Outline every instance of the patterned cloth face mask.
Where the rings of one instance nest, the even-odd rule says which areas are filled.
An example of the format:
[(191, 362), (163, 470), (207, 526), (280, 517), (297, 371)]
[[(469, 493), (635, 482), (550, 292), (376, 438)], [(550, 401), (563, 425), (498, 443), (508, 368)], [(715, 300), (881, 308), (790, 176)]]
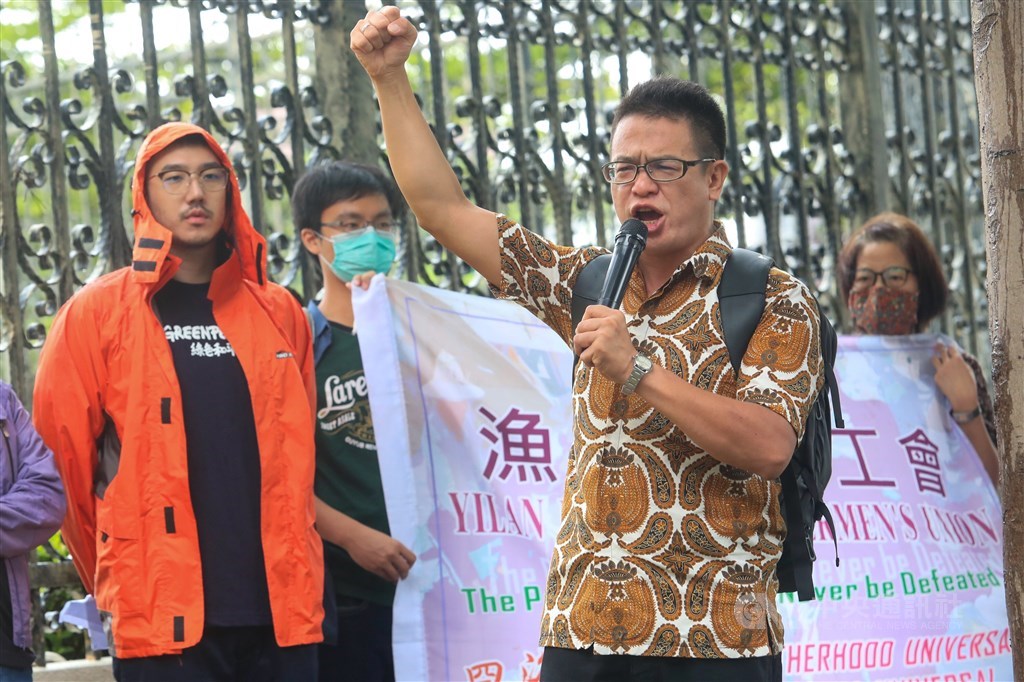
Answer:
[(345, 282), (351, 282), (356, 275), (370, 271), (378, 273), (388, 273), (396, 257), (396, 246), (394, 236), (379, 232), (370, 225), (365, 228), (351, 233), (339, 234), (332, 237), (319, 235), (333, 244), (334, 259), (329, 262), (321, 255), (320, 260), (328, 266), (339, 279)]
[(873, 335), (903, 335), (912, 334), (916, 332), (919, 293), (880, 287), (874, 287), (862, 291), (853, 291), (849, 294), (848, 307), (851, 313), (852, 321), (858, 333)]

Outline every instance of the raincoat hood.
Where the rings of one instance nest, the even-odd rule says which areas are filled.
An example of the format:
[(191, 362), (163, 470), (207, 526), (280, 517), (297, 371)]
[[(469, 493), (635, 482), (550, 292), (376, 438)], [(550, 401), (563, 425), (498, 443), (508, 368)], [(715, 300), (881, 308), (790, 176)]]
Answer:
[(228, 156), (217, 142), (206, 130), (190, 123), (172, 122), (157, 127), (144, 140), (137, 155), (132, 186), (134, 229), (135, 239), (133, 251), (132, 277), (139, 282), (156, 284), (170, 277), (180, 261), (169, 253), (173, 237), (172, 232), (154, 219), (145, 195), (146, 177), (150, 161), (173, 143), (187, 136), (200, 135), (211, 151), (228, 171), (230, 179), (223, 230), (234, 256), (238, 258), (242, 277), (265, 287), (266, 241), (254, 228), (242, 205), (238, 180)]

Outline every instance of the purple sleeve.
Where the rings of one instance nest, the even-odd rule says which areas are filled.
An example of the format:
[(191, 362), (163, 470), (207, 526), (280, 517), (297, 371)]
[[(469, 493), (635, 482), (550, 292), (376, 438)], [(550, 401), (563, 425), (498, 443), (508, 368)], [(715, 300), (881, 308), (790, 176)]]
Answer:
[(3, 479), (11, 485), (6, 490), (0, 489), (0, 556), (7, 558), (25, 554), (47, 540), (57, 531), (63, 519), (66, 506), (62, 483), (56, 468), (53, 455), (34, 428), (29, 415), (11, 389), (6, 389), (0, 395), (7, 404), (7, 418), (3, 424), (4, 436), (0, 446), (4, 450), (0, 464), (6, 470), (13, 465), (13, 481), (5, 475)]

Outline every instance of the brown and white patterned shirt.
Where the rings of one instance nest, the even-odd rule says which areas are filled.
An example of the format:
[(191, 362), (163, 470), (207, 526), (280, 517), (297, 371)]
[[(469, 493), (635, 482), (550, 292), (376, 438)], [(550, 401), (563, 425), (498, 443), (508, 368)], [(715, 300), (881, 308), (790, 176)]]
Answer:
[[(623, 397), (620, 386), (580, 362), (573, 381), (574, 443), (568, 461), (561, 522), (549, 571), (540, 646), (583, 649), (591, 646), (599, 654), (724, 658), (769, 655), (781, 651), (784, 631), (775, 603), (778, 584), (775, 571), (786, 529), (779, 505), (780, 484), (718, 462), (636, 394)], [(788, 274), (773, 267), (769, 276), (764, 314), (749, 344), (738, 378), (729, 360), (719, 315), (717, 289), (730, 248), (721, 226), (650, 298), (638, 268), (632, 275), (622, 306), (634, 344), (654, 361), (702, 389), (765, 406), (786, 418), (801, 438), (808, 411), (823, 380), (816, 305), (806, 286)], [(581, 268), (603, 250), (557, 246), (502, 216), (497, 217), (503, 280), (491, 292), (527, 307), (571, 345), (571, 289)]]

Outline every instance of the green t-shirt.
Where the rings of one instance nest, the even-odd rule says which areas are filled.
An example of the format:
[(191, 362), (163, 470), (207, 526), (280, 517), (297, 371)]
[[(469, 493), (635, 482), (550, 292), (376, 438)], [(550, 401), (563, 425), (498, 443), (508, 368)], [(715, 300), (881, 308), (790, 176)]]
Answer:
[[(349, 327), (330, 322), (332, 342), (316, 366), (317, 393), (315, 493), (322, 501), (365, 525), (390, 535), (386, 511), (364, 370), (356, 336)], [(337, 594), (358, 598), (384, 605), (393, 604), (395, 586), (360, 567), (344, 549), (328, 542), (326, 546), (327, 563)]]

